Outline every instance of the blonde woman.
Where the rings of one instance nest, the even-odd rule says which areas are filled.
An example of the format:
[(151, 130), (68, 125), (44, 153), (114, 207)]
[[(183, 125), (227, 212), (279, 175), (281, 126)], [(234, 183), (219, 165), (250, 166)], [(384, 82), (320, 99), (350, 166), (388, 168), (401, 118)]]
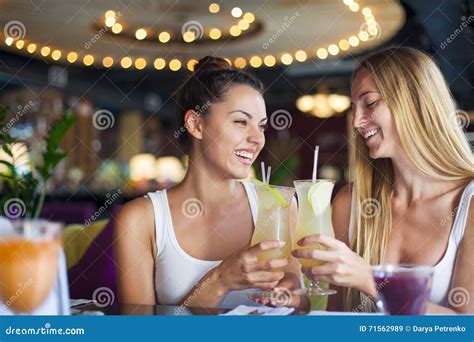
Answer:
[(361, 61), (353, 76), (352, 92), (353, 128), (358, 133), (355, 140), (354, 183), (338, 192), (333, 204), (333, 221), (336, 239), (315, 235), (300, 240), (301, 245), (320, 243), (327, 247), (327, 251), (311, 250), (294, 252), (295, 256), (324, 260), (324, 265), (303, 270), (307, 276), (320, 281), (326, 281), (339, 288), (338, 295), (330, 296), (330, 310), (370, 310), (377, 291), (371, 273), (371, 265), (386, 263), (428, 264), (435, 266), (428, 313), (474, 313), (474, 204), (470, 201), (474, 192), (474, 169), (473, 156), (462, 130), (456, 123), (456, 109), (447, 85), (437, 65), (425, 53), (409, 48), (390, 48), (370, 55)]

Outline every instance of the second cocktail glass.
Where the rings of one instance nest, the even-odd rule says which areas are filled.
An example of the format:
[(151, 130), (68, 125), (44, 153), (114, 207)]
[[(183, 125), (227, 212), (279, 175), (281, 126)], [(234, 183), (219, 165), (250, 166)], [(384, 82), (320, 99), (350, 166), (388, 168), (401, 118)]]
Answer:
[[(301, 239), (307, 236), (315, 234), (320, 234), (334, 237), (334, 232), (331, 217), (331, 197), (334, 186), (334, 180), (319, 179), (315, 181), (309, 180), (298, 180), (294, 182), (296, 190), (298, 203), (298, 214), (295, 238), (293, 242), (293, 249), (318, 249), (325, 250), (324, 246), (317, 244), (302, 247), (296, 244)], [(297, 290), (294, 293), (299, 295), (320, 296), (331, 295), (338, 292), (332, 289), (324, 289), (320, 287), (317, 281), (311, 281), (310, 288)], [(321, 266), (324, 262), (312, 259), (299, 258), (299, 262), (305, 267)]]

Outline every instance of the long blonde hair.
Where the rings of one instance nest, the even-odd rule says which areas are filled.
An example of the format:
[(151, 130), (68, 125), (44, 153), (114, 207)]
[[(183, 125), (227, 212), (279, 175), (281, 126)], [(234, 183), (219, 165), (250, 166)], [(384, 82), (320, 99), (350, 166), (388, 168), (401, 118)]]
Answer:
[[(424, 175), (441, 180), (460, 180), (474, 177), (474, 159), (466, 138), (456, 120), (456, 107), (446, 82), (434, 61), (424, 53), (415, 49), (403, 47), (392, 47), (374, 53), (360, 60), (353, 74), (353, 79), (362, 68), (367, 70), (373, 77), (383, 99), (392, 113), (403, 150), (413, 165)], [(393, 189), (394, 171), (391, 159), (385, 158), (371, 160), (368, 149), (362, 137), (357, 133), (355, 141), (351, 166), (354, 179), (355, 193), (354, 233), (352, 237), (351, 248), (371, 265), (383, 263), (392, 218), (390, 199)], [(346, 310), (371, 310), (371, 302), (365, 295), (354, 289), (346, 289), (344, 304)]]

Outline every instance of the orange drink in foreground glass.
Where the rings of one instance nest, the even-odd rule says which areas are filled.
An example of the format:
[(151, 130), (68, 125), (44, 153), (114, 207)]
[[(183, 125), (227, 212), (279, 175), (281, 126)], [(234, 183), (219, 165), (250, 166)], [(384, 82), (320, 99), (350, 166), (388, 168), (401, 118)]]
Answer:
[(58, 258), (61, 246), (60, 236), (61, 224), (40, 220), (13, 220), (10, 227), (1, 227), (0, 232), (0, 303), (15, 313), (31, 313), (43, 303), (53, 288), (56, 279), (58, 266)]

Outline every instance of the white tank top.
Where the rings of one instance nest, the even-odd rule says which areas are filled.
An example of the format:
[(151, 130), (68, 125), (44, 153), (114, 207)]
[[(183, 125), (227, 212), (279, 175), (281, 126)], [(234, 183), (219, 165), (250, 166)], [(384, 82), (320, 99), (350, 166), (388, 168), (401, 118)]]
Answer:
[[(166, 190), (160, 190), (155, 192), (151, 192), (146, 195), (150, 198), (154, 210), (156, 237), (157, 255), (155, 261), (155, 290), (158, 303), (164, 305), (175, 305), (212, 269), (218, 266), (223, 261), (215, 261), (203, 260), (192, 257), (182, 249), (177, 240), (173, 226)], [(232, 291), (228, 293), (220, 303), (218, 307), (223, 308), (233, 308), (239, 304), (252, 305), (257, 305), (248, 299), (249, 294), (256, 291), (255, 288), (241, 291)], [(253, 183), (246, 181), (242, 181), (247, 194), (248, 199), (252, 214), (253, 221), (255, 225), (257, 219), (258, 207), (257, 196)]]
[[(462, 240), (464, 234), (469, 207), (471, 199), (474, 194), (474, 181), (471, 181), (465, 188), (462, 194), (455, 216), (448, 242), (448, 245), (444, 255), (440, 261), (434, 266), (434, 272), (432, 282), (432, 288), (429, 301), (435, 304), (447, 307), (448, 305), (448, 294), (451, 287), (452, 277), (456, 259), (458, 247)], [(352, 196), (351, 215), (349, 229), (349, 241), (352, 242), (355, 221), (354, 214), (355, 203), (354, 188), (353, 189)]]

